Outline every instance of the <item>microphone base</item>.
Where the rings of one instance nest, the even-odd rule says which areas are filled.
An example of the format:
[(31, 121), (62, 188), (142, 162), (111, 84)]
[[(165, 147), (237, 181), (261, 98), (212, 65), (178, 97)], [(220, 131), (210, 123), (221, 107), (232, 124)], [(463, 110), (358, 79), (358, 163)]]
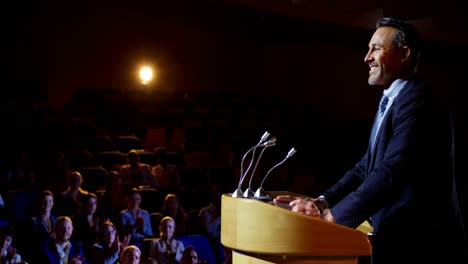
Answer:
[(232, 194), (232, 197), (237, 198), (244, 198), (243, 192), (239, 189), (235, 190)]
[(243, 194), (243, 197), (248, 198), (254, 198), (254, 193), (251, 188), (249, 188), (245, 190)]
[(252, 197), (256, 200), (258, 200), (264, 202), (269, 202), (273, 201), (273, 198), (268, 195), (264, 195), (266, 196), (256, 197)]

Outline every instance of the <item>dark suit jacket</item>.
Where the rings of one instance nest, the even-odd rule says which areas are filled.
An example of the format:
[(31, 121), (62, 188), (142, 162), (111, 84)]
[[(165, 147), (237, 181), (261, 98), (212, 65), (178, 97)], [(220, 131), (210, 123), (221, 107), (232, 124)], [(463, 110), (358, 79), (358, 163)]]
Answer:
[[(59, 256), (53, 239), (49, 239), (51, 240), (41, 242), (41, 246), (42, 250), (39, 259), (40, 261), (36, 263), (60, 264), (60, 258)], [(82, 244), (80, 242), (74, 241), (70, 241), (71, 243), (71, 247), (69, 253), (68, 259), (70, 260), (76, 256), (80, 256), (81, 259), (82, 257), (82, 264), (87, 264), (86, 258), (83, 252)]]
[[(359, 162), (350, 170), (333, 186), (323, 194), (331, 207), (331, 211), (337, 223), (355, 228), (364, 221), (370, 218), (376, 235), (373, 245), (373, 253), (376, 263), (382, 263), (382, 258), (389, 263), (401, 263), (404, 255), (416, 256), (437, 249), (436, 253), (441, 253), (446, 245), (439, 243), (448, 239), (447, 226), (453, 218), (450, 203), (450, 185), (451, 181), (450, 168), (450, 125), (447, 108), (436, 102), (423, 82), (415, 78), (407, 83), (388, 110), (381, 124), (374, 151), (368, 149)], [(425, 252), (417, 252), (415, 247), (423, 245)]]

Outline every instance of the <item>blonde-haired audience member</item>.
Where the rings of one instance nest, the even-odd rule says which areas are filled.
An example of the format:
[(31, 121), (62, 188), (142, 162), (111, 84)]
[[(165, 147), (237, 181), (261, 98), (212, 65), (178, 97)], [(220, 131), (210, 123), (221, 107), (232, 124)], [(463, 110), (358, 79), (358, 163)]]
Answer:
[(186, 235), (186, 224), (188, 217), (188, 215), (183, 208), (177, 195), (173, 193), (168, 193), (165, 197), (161, 213), (162, 217), (169, 216), (173, 218), (176, 223), (175, 231), (175, 235)]
[(141, 252), (139, 248), (137, 246), (133, 245), (128, 245), (130, 246), (125, 247), (122, 252), (120, 258), (120, 264), (139, 264), (140, 262), (141, 256)]
[(179, 264), (181, 260), (183, 254), (184, 248), (183, 242), (178, 240), (174, 238), (175, 224), (175, 220), (171, 217), (167, 216), (161, 219), (159, 226), (160, 237), (152, 241), (150, 245), (150, 259), (153, 260), (153, 263), (162, 264)]
[(41, 242), (41, 256), (37, 263), (45, 263), (58, 264), (62, 263), (73, 264), (86, 264), (88, 263), (85, 256), (83, 252), (82, 244), (77, 241), (70, 241), (73, 231), (73, 223), (70, 217), (66, 216), (60, 216), (57, 220), (54, 231), (53, 235), (49, 240)]

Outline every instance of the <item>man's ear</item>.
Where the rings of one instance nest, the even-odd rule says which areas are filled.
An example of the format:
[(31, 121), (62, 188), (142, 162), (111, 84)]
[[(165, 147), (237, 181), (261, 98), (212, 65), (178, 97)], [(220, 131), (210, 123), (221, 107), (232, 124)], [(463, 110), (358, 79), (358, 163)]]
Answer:
[(402, 50), (402, 62), (407, 61), (410, 59), (411, 49), (407, 46), (403, 46), (401, 50)]

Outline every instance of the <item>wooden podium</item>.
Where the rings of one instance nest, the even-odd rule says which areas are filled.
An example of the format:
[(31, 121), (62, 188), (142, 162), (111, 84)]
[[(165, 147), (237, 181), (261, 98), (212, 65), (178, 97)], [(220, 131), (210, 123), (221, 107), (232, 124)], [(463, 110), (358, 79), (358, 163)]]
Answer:
[[(224, 194), (222, 198), (221, 217), (221, 241), (224, 246), (233, 249), (232, 256), (233, 264), (266, 264), (270, 263), (307, 264), (311, 263), (330, 264), (343, 264), (358, 263), (358, 256), (371, 256), (371, 244), (366, 234), (358, 230), (325, 221), (321, 219), (299, 214), (264, 201), (245, 198), (234, 198), (229, 194)], [(297, 194), (288, 192), (266, 192), (272, 199), (278, 195), (287, 195), (302, 196)]]

